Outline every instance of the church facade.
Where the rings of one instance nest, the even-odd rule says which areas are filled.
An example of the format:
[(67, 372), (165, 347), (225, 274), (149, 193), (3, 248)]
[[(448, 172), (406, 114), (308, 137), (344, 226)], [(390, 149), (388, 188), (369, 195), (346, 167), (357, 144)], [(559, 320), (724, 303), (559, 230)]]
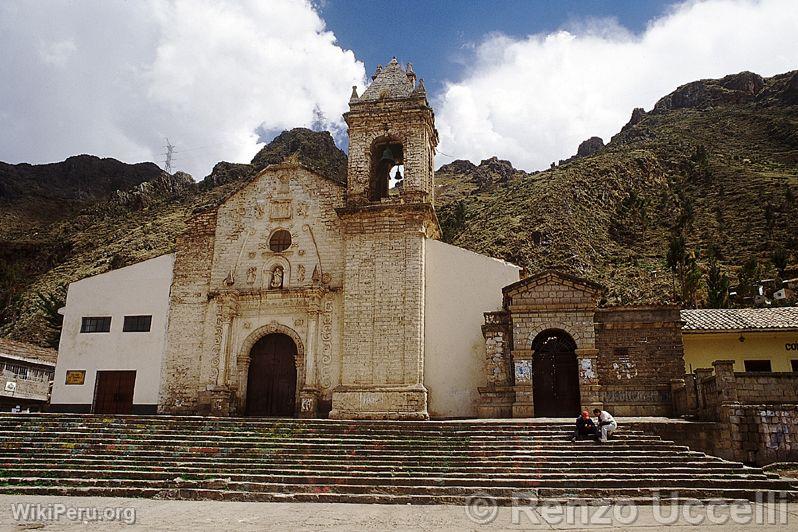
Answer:
[(292, 159), (268, 166), (217, 203), (196, 211), (176, 243), (175, 253), (74, 283), (68, 293), (51, 409), (82, 412), (321, 417), (341, 419), (409, 419), (487, 417), (572, 416), (582, 407), (609, 406), (622, 415), (670, 414), (670, 379), (684, 375), (678, 308), (599, 309), (603, 289), (594, 283), (552, 271), (521, 279), (520, 267), (443, 243), (435, 211), (434, 157), (438, 138), (423, 82), (395, 60), (378, 69), (362, 96), (353, 89), (345, 119), (350, 132), (346, 181), (322, 175)]

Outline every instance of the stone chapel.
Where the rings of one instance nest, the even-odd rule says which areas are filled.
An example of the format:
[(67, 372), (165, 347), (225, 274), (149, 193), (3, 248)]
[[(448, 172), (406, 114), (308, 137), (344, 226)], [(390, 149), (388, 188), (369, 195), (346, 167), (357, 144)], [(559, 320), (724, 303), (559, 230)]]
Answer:
[(173, 253), (79, 281), (69, 287), (51, 407), (55, 412), (150, 413), (421, 420), (431, 418), (574, 416), (582, 407), (606, 407), (621, 415), (670, 415), (672, 379), (683, 378), (684, 366), (679, 309), (674, 307), (603, 308), (601, 285), (552, 270), (522, 279), (520, 267), (441, 242), (435, 207), (434, 160), (438, 138), (423, 81), (394, 59), (384, 68), (379, 67), (362, 95), (353, 88), (345, 118), (350, 139), (346, 180), (322, 175), (292, 158), (268, 166), (219, 201), (194, 212)]

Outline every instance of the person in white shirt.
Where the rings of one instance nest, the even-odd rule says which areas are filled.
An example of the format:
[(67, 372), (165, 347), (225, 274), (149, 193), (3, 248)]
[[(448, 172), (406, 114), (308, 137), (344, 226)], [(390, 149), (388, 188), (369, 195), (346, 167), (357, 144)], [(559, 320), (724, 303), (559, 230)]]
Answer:
[(605, 444), (608, 440), (608, 438), (617, 428), (617, 424), (612, 415), (606, 411), (601, 410), (597, 408), (593, 412), (596, 416), (598, 421), (597, 425), (598, 425), (599, 436), (598, 441)]

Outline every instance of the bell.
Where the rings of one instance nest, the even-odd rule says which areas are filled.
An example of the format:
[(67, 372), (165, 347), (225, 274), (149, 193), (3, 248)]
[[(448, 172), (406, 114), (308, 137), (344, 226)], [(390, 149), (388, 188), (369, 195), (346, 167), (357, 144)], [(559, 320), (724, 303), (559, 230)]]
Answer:
[(398, 167), (394, 178), (396, 181), (400, 181), (404, 178), (403, 177)]
[(386, 148), (383, 153), (381, 159), (382, 160), (388, 160), (392, 162), (396, 162), (392, 152), (390, 148)]

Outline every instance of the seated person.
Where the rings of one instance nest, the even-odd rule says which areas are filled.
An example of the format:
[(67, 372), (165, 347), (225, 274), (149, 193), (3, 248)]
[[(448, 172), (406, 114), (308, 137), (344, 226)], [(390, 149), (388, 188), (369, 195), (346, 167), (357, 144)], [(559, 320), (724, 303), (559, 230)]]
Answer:
[(607, 442), (608, 438), (617, 428), (617, 424), (612, 415), (606, 411), (596, 408), (593, 412), (598, 421), (598, 430), (599, 434), (598, 441), (602, 443)]
[(577, 439), (594, 438), (598, 438), (598, 433), (595, 425), (590, 416), (588, 411), (583, 411), (580, 416), (576, 420), (576, 425), (574, 434), (571, 439), (571, 441), (576, 441)]

